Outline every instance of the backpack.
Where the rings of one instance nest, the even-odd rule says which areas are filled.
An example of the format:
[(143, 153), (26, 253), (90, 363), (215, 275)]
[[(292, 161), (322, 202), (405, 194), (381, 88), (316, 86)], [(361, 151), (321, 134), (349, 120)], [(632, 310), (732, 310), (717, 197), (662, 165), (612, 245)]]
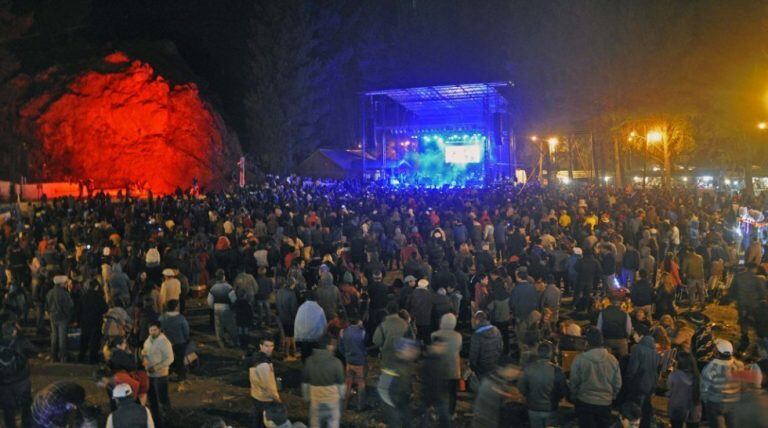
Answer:
[(103, 319), (102, 328), (102, 334), (105, 339), (109, 339), (117, 337), (125, 337), (125, 327), (121, 321), (108, 314), (106, 314)]
[(18, 375), (20, 371), (24, 369), (24, 360), (22, 355), (18, 351), (15, 346), (15, 341), (11, 341), (10, 343), (4, 344), (0, 344), (0, 379), (10, 379)]

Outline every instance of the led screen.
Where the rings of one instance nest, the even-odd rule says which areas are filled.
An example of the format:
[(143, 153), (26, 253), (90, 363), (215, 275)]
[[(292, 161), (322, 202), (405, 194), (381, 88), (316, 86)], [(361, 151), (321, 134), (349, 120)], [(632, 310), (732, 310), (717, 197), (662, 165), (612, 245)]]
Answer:
[(474, 145), (445, 145), (445, 164), (464, 164), (477, 163), (481, 162), (482, 154), (482, 146), (478, 144)]

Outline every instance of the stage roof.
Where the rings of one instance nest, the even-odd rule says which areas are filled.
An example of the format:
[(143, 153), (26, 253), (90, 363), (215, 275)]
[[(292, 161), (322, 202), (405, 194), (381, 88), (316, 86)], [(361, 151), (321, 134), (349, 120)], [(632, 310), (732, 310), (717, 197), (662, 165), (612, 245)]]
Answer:
[(367, 92), (366, 96), (386, 96), (421, 118), (433, 121), (481, 121), (485, 113), (491, 113), (506, 109), (507, 101), (498, 89), (512, 86), (511, 82), (488, 82), (486, 83), (479, 83), (431, 86), (383, 90)]

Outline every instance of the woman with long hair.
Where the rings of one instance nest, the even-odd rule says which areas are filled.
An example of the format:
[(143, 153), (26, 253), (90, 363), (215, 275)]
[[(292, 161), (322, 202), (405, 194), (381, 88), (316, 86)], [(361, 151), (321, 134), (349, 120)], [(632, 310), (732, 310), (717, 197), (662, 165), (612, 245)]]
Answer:
[(670, 375), (667, 381), (668, 413), (672, 428), (697, 428), (701, 420), (701, 415), (702, 409), (700, 397), (700, 375), (695, 361), (693, 357), (690, 353), (684, 352), (677, 355), (677, 367)]

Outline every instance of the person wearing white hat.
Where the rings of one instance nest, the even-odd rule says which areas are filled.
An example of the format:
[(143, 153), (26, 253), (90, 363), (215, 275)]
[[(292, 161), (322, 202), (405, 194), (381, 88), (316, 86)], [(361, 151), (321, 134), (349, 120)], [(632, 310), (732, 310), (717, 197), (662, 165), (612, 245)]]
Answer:
[(430, 343), (432, 316), (434, 305), (434, 294), (429, 287), (429, 280), (422, 278), (417, 283), (417, 288), (411, 294), (408, 300), (406, 308), (413, 318), (417, 331), (417, 338), (426, 345)]
[(705, 416), (710, 427), (734, 427), (734, 407), (740, 400), (746, 386), (742, 379), (737, 378), (736, 373), (745, 371), (745, 364), (733, 357), (733, 345), (729, 341), (717, 338), (714, 342), (716, 349), (715, 358), (707, 364), (701, 372), (700, 388), (701, 392), (700, 397), (705, 409)]
[(45, 308), (49, 315), (51, 324), (51, 330), (50, 343), (52, 358), (58, 357), (60, 362), (66, 362), (67, 351), (66, 347), (67, 337), (67, 327), (73, 315), (74, 305), (73, 301), (67, 289), (69, 278), (65, 275), (57, 275), (53, 277), (54, 286), (46, 295), (46, 304)]
[(181, 283), (176, 277), (176, 273), (173, 269), (167, 268), (162, 271), (164, 279), (161, 285), (159, 296), (159, 303), (162, 311), (165, 311), (167, 303), (172, 300), (181, 300)]
[(133, 395), (130, 385), (123, 383), (115, 386), (112, 392), (112, 398), (115, 400), (117, 408), (108, 417), (106, 424), (106, 428), (133, 427), (139, 427), (154, 428), (154, 423), (150, 410), (138, 403)]

